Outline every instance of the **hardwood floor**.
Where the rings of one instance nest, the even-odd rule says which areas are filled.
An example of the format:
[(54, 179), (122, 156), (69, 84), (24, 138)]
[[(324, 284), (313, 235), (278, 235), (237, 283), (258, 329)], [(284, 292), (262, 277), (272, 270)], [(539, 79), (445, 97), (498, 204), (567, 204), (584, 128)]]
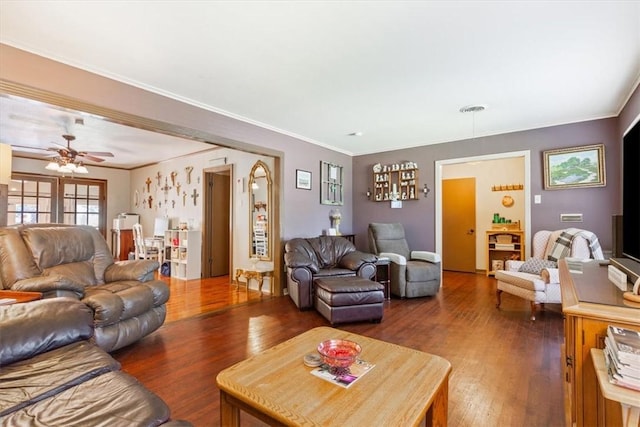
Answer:
[[(560, 359), (563, 325), (560, 307), (551, 305), (538, 315), (535, 322), (529, 321), (529, 302), (504, 293), (501, 309), (495, 309), (495, 280), (478, 274), (445, 272), (443, 288), (437, 296), (407, 300), (393, 299), (386, 303), (383, 321), (379, 324), (361, 323), (339, 325), (338, 328), (442, 356), (451, 362), (453, 368), (449, 384), (449, 426), (564, 426), (563, 386)], [(171, 282), (172, 295), (168, 308), (167, 322), (157, 331), (139, 342), (113, 354), (125, 370), (164, 399), (170, 407), (173, 419), (185, 419), (197, 426), (219, 426), (219, 394), (215, 380), (218, 371), (316, 326), (329, 325), (316, 311), (299, 312), (289, 297), (260, 297), (257, 292), (239, 291), (225, 279), (216, 281)], [(242, 426), (263, 426), (259, 421), (242, 412)], [(406, 390), (390, 390), (385, 392), (402, 394)]]

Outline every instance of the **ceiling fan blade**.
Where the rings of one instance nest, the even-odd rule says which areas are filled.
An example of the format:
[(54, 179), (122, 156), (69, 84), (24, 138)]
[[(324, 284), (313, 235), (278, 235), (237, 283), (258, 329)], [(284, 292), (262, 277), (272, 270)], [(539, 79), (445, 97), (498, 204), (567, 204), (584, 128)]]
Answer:
[(114, 157), (114, 155), (110, 152), (105, 152), (89, 151), (85, 151), (78, 154), (86, 155), (88, 154), (93, 156), (108, 157)]
[(102, 162), (105, 160), (102, 158), (93, 156), (87, 153), (78, 153), (77, 157), (82, 157), (95, 162)]

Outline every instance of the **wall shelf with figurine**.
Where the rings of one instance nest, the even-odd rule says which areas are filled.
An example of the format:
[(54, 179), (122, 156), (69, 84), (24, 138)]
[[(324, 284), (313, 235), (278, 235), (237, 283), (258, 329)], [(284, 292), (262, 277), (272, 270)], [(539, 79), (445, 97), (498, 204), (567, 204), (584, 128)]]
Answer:
[(417, 200), (419, 191), (419, 174), (418, 165), (414, 162), (405, 162), (386, 165), (377, 164), (373, 166), (373, 190), (371, 200), (378, 202), (384, 202), (397, 200), (401, 201), (408, 200)]

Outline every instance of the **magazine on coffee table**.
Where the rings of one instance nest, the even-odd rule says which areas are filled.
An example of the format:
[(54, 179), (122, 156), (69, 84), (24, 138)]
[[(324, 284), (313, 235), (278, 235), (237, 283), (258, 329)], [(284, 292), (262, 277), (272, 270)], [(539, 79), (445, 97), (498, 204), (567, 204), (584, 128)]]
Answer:
[(329, 365), (324, 364), (312, 370), (311, 374), (327, 381), (345, 388), (349, 388), (353, 384), (360, 378), (370, 371), (375, 365), (363, 360), (356, 360), (354, 364), (350, 366), (349, 373), (336, 375), (329, 372)]

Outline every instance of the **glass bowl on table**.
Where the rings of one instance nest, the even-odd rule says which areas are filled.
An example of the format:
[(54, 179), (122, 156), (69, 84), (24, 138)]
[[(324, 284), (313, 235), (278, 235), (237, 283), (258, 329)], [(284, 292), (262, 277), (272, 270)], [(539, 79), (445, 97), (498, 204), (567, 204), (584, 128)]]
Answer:
[(318, 345), (317, 350), (325, 364), (329, 365), (331, 373), (336, 375), (350, 372), (349, 371), (349, 367), (354, 363), (361, 352), (361, 346), (353, 341), (338, 339), (333, 339), (329, 340), (325, 340)]

